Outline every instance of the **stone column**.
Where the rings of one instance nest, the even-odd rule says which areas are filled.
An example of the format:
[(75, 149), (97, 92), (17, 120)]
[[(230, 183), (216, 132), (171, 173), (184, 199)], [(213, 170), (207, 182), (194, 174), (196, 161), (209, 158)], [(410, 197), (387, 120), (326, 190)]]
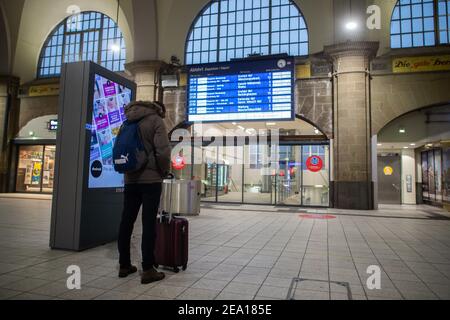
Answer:
[(167, 65), (162, 61), (153, 60), (155, 61), (138, 61), (129, 63), (125, 65), (126, 70), (127, 70), (132, 74), (137, 85), (137, 100), (150, 101), (162, 100), (162, 92), (160, 86), (160, 76), (161, 70)]
[(371, 131), (370, 72), (370, 62), (375, 56), (379, 46), (378, 42), (349, 42), (325, 47), (325, 53), (333, 61), (333, 128), (333, 175), (331, 185), (333, 204), (335, 208), (370, 210), (376, 208), (375, 185), (372, 174), (374, 170), (373, 165), (376, 161), (376, 154), (374, 154), (373, 144), (376, 139), (372, 139)]
[(7, 76), (0, 76), (0, 193), (10, 191), (8, 188), (9, 182), (11, 178), (15, 173), (11, 171), (11, 158), (12, 146), (11, 141), (17, 133), (18, 129), (19, 101), (17, 97), (19, 84), (19, 79)]

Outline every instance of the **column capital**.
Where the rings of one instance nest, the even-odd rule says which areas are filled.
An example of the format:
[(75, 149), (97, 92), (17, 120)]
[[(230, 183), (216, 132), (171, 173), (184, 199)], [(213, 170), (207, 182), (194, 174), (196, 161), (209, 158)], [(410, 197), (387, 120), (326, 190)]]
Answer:
[(326, 56), (330, 58), (334, 61), (341, 58), (346, 57), (356, 56), (368, 58), (369, 60), (373, 59), (376, 55), (378, 51), (379, 47), (379, 41), (349, 41), (347, 42), (341, 43), (324, 47), (324, 52)]
[(132, 75), (136, 75), (136, 73), (147, 72), (158, 72), (168, 64), (163, 61), (157, 60), (146, 60), (144, 61), (135, 61), (125, 64), (125, 69), (131, 73)]

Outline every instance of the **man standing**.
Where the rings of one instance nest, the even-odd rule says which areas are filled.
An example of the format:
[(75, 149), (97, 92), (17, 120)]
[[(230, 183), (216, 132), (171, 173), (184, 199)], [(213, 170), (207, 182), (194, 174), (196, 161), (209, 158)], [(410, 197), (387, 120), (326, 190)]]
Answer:
[(119, 269), (119, 277), (125, 277), (137, 271), (136, 267), (131, 264), (130, 251), (130, 245), (133, 229), (139, 210), (142, 204), (142, 241), (141, 245), (142, 253), (142, 267), (143, 271), (140, 283), (145, 284), (162, 280), (165, 274), (154, 269), (154, 254), (156, 234), (156, 220), (162, 189), (162, 182), (169, 172), (171, 151), (167, 131), (163, 119), (165, 115), (165, 108), (163, 104), (138, 101), (130, 103), (125, 109), (126, 118), (131, 122), (138, 122), (141, 138), (148, 157), (148, 161), (144, 168), (138, 171), (125, 174), (124, 206), (120, 228), (118, 242), (120, 271)]

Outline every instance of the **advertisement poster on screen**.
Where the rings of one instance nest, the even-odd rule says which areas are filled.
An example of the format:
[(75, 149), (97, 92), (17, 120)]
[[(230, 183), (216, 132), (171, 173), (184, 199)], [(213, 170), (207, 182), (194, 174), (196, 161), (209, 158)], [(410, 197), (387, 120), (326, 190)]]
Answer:
[(99, 75), (95, 75), (94, 93), (93, 110), (91, 132), (90, 157), (90, 165), (89, 188), (119, 188), (124, 186), (124, 178), (122, 174), (115, 172), (112, 159), (112, 152), (116, 137), (122, 124), (126, 119), (124, 111), (125, 106), (131, 101), (132, 90)]

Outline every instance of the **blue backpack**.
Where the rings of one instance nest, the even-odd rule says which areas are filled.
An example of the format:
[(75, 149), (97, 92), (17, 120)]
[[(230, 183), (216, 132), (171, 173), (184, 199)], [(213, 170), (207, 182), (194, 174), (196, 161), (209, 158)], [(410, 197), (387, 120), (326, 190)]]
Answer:
[(146, 164), (148, 160), (148, 156), (141, 138), (139, 127), (140, 121), (130, 122), (127, 120), (122, 125), (116, 138), (113, 149), (113, 156), (114, 170), (120, 173), (130, 173), (135, 172), (143, 168)]

